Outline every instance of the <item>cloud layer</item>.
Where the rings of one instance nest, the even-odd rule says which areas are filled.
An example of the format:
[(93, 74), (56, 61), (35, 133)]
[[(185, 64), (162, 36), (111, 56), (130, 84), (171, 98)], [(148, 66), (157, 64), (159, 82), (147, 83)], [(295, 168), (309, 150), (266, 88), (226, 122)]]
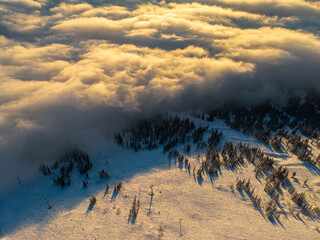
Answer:
[(250, 105), (268, 101), (284, 104), (290, 96), (302, 95), (311, 90), (320, 91), (320, 36), (320, 1), (285, 0), (226, 0), (189, 2), (185, 1), (146, 1), (132, 0), (116, 1), (96, 1), (0, 0), (0, 147), (1, 169), (12, 175), (9, 169), (21, 162), (37, 164), (55, 157), (62, 149), (76, 144), (88, 148), (117, 128), (130, 124), (128, 118), (171, 110), (190, 110), (202, 108), (210, 108), (231, 102)]

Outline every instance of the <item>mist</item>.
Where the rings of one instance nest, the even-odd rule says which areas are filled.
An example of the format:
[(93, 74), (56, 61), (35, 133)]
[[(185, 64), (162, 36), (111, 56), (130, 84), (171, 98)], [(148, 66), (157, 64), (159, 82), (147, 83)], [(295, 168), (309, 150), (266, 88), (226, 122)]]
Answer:
[(320, 93), (320, 36), (320, 6), (318, 1), (289, 0), (285, 1), (233, 1), (229, 0), (189, 2), (141, 1), (129, 0), (118, 3), (114, 1), (75, 1), (19, 0), (12, 1), (0, 0), (0, 183), (33, 171), (43, 162), (53, 161), (66, 149), (76, 146), (89, 151), (104, 145), (107, 139), (113, 137), (114, 131), (129, 126), (139, 119), (163, 112), (203, 110), (217, 107), (230, 103), (250, 106), (266, 102), (283, 105), (293, 96), (303, 96), (312, 90)]

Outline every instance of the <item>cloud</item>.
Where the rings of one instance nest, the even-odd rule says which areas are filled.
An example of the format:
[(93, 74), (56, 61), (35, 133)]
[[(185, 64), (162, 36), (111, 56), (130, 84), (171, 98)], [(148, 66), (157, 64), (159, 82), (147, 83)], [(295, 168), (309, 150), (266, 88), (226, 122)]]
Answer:
[(285, 15), (300, 16), (302, 15), (307, 16), (311, 14), (312, 16), (319, 14), (320, 10), (320, 5), (318, 1), (312, 2), (313, 1), (295, 0), (243, 0), (239, 1), (233, 0), (219, 0), (217, 1), (233, 7), (242, 9), (247, 8), (247, 11), (252, 11), (256, 12), (277, 15), (275, 14), (284, 16)]
[(75, 14), (78, 14), (89, 10), (94, 8), (89, 4), (85, 3), (75, 4), (71, 4), (61, 3), (61, 4), (52, 8), (50, 8), (50, 12), (56, 14), (60, 14), (66, 16), (66, 15), (71, 16)]
[(12, 7), (17, 10), (24, 9), (30, 10), (39, 9), (41, 8), (41, 4), (39, 2), (31, 0), (0, 0), (0, 4), (10, 7)]
[(252, 0), (243, 0), (239, 1), (235, 0), (218, 0), (218, 2), (224, 6), (239, 10), (252, 12), (253, 13), (263, 14), (269, 16), (289, 17), (297, 20), (292, 24), (288, 24), (287, 27), (295, 29), (301, 28), (306, 29), (313, 32), (319, 33), (320, 19), (320, 6), (319, 1), (290, 0), (260, 0), (256, 1)]
[(9, 179), (17, 165), (38, 166), (40, 162), (55, 159), (66, 147), (77, 145), (85, 149), (93, 149), (115, 130), (132, 123), (138, 118), (160, 112), (171, 110), (176, 111), (211, 108), (230, 102), (249, 105), (270, 101), (284, 105), (290, 96), (303, 95), (312, 90), (320, 91), (319, 75), (320, 49), (318, 3), (307, 1), (257, 1), (239, 1), (225, 0), (189, 3), (185, 1), (143, 3), (139, 1), (121, 1), (121, 6), (116, 4), (103, 4), (98, 1), (35, 1), (0, 1), (0, 92), (0, 155), (3, 172), (0, 172), (3, 179)]

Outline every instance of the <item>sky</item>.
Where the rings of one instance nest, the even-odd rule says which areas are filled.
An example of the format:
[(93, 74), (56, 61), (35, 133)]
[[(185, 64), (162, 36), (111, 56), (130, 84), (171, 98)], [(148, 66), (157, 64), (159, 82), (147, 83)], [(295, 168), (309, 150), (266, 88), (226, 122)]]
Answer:
[(310, 91), (320, 92), (320, 1), (286, 0), (214, 0), (193, 1), (97, 0), (86, 1), (74, 0), (0, 0), (0, 174), (3, 178), (12, 177), (12, 170), (21, 165), (32, 166), (54, 159), (66, 148), (76, 145), (88, 150), (121, 127), (127, 126), (140, 117), (167, 111), (188, 111), (213, 108), (228, 103), (251, 105), (267, 102), (284, 105), (290, 97), (302, 96)]

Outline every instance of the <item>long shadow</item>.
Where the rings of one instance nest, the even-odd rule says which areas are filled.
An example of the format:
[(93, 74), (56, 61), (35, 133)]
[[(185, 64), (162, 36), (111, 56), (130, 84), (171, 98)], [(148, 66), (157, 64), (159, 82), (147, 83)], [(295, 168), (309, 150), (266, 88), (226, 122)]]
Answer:
[(294, 187), (289, 179), (287, 179), (287, 180), (283, 186), (282, 187), (287, 190), (289, 188), (294, 188)]
[(189, 167), (188, 168), (188, 163), (185, 162), (184, 167), (187, 172), (188, 172), (189, 176), (191, 175), (191, 169), (190, 171), (191, 166)]
[(302, 207), (301, 212), (302, 214), (306, 216), (315, 221), (319, 221), (318, 222), (320, 221), (320, 217), (314, 214), (312, 214), (305, 209), (303, 208)]
[(203, 181), (203, 177), (197, 177), (197, 181), (200, 186), (202, 186)]
[(281, 211), (286, 218), (288, 218), (287, 214), (283, 208), (283, 206), (277, 201), (275, 201), (276, 205), (280, 210), (281, 208)]
[(307, 227), (309, 227), (303, 219), (298, 215), (292, 214), (294, 218), (300, 221)]
[(193, 177), (195, 184), (197, 181), (196, 174), (193, 172)]
[(262, 185), (263, 185), (263, 182), (260, 180), (263, 179), (260, 175), (257, 175), (256, 178), (258, 182)]
[(209, 177), (211, 184), (213, 185), (214, 180), (218, 178), (219, 177), (218, 173), (214, 174), (213, 173), (211, 174), (207, 174)]
[[(131, 219), (130, 220), (130, 215), (128, 218), (128, 223), (132, 223), (130, 224), (134, 225), (136, 221), (136, 217), (135, 217)], [(138, 215), (138, 212), (137, 213)]]
[(237, 187), (237, 189), (242, 198), (242, 200), (245, 200), (246, 199), (242, 189), (238, 189)]
[(256, 179), (260, 182), (259, 183), (263, 185), (263, 182), (262, 184), (261, 179), (263, 180), (270, 175), (267, 174), (271, 172), (276, 168), (272, 167), (271, 167), (265, 171), (262, 171), (262, 170), (256, 175)]
[(255, 205), (254, 206), (255, 208), (265, 220), (267, 220), (263, 212), (262, 208)]
[(132, 214), (131, 211), (133, 210), (130, 210), (130, 213), (128, 217), (128, 223), (131, 223), (133, 226), (135, 224), (137, 216), (138, 216), (139, 210), (139, 206), (136, 212), (136, 215), (134, 216), (130, 215)]
[(87, 209), (86, 212), (86, 216), (92, 211), (95, 204), (95, 202), (91, 204), (90, 204)]
[(184, 166), (183, 161), (179, 161), (179, 162), (178, 166), (181, 172), (182, 172), (183, 166), (183, 164)]
[[(293, 187), (289, 179), (287, 179), (285, 184), (283, 186), (281, 185), (277, 188), (274, 190), (274, 193), (270, 193), (265, 190), (265, 191), (269, 196), (270, 198), (275, 199), (275, 194), (283, 195), (284, 192), (283, 192), (281, 188), (282, 186), (285, 190), (286, 189), (290, 187)], [(276, 206), (279, 208), (286, 218), (288, 218), (287, 215), (287, 214), (283, 208), (283, 206), (277, 201), (275, 201)]]
[(169, 156), (168, 158), (168, 168), (170, 171), (171, 168), (172, 160)]
[(237, 169), (241, 169), (244, 168), (248, 166), (249, 165), (244, 162), (238, 162), (233, 166), (229, 166), (226, 164), (224, 165), (226, 169), (233, 172), (237, 172), (239, 170)]
[(269, 218), (269, 222), (271, 222), (274, 226), (278, 226), (279, 225), (284, 229), (286, 229), (279, 219), (274, 216), (271, 217), (273, 218)]
[(113, 202), (115, 201), (118, 196), (120, 192), (121, 191), (118, 191), (114, 190), (110, 201)]
[(109, 192), (109, 186), (107, 186), (105, 190), (103, 198), (105, 198), (105, 197)]
[(283, 229), (286, 229), (279, 219), (277, 218), (276, 220)]
[(187, 171), (188, 167), (188, 163), (186, 162), (184, 162), (184, 167)]
[(313, 175), (320, 175), (320, 169), (316, 166), (315, 166), (308, 162), (303, 162), (302, 165), (308, 169)]
[(298, 178), (294, 178), (294, 182), (300, 185), (300, 180), (299, 182)]
[[(172, 165), (175, 166), (176, 166), (177, 162), (177, 157), (175, 156), (170, 156), (172, 157), (168, 157), (168, 165), (169, 171), (171, 169)], [(181, 168), (180, 163), (179, 161), (179, 167), (181, 171), (182, 166)]]
[[(256, 203), (255, 205), (253, 201), (253, 197), (249, 192), (242, 190), (244, 189), (239, 189), (237, 188), (238, 191), (241, 196), (243, 201), (247, 200), (246, 199), (244, 193), (246, 193), (248, 197), (251, 201), (254, 207), (267, 222), (267, 220), (265, 216), (261, 207), (256, 205)], [(235, 191), (233, 190), (232, 190), (233, 192)]]
[(150, 195), (150, 201), (148, 214), (151, 214), (151, 210), (154, 193), (153, 195), (152, 193), (148, 195)]
[[(263, 153), (267, 156), (271, 156), (269, 157), (276, 158), (287, 159), (288, 155), (288, 153), (282, 150), (275, 150), (271, 147), (267, 145), (266, 144), (268, 150), (271, 151), (271, 152), (267, 152)], [(276, 152), (274, 153), (270, 153), (272, 152)]]
[(307, 183), (303, 185), (309, 190), (313, 189), (311, 188), (310, 187)]

